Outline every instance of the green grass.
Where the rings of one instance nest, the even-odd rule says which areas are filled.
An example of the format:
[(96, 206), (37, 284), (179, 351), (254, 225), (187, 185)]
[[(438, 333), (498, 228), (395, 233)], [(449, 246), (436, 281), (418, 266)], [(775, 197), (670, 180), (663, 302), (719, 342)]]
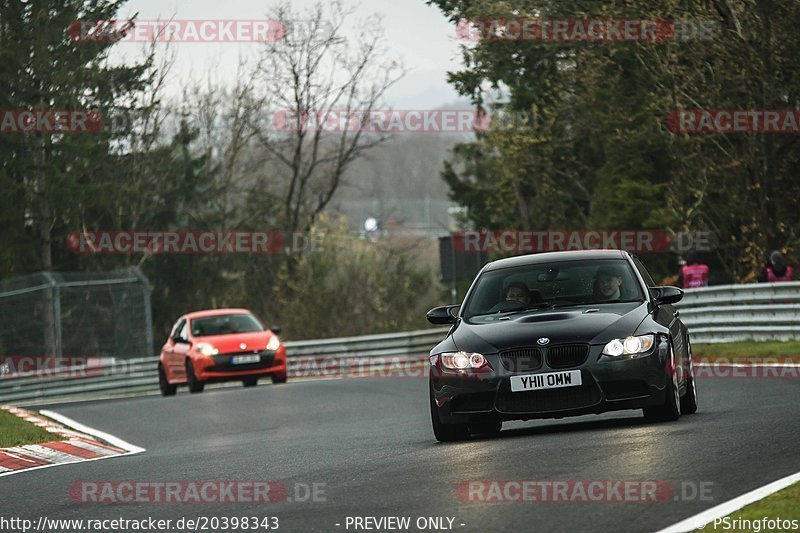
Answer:
[(769, 358), (784, 361), (788, 359), (800, 363), (800, 341), (766, 341), (762, 342), (752, 341), (742, 341), (737, 342), (710, 344), (692, 344), (693, 356), (711, 361), (718, 359), (724, 359), (730, 362), (752, 362), (762, 358)]
[(14, 415), (4, 410), (0, 409), (0, 448), (29, 444), (33, 444), (63, 440), (63, 438), (57, 434), (49, 432)]
[[(749, 505), (727, 516), (730, 525), (748, 525), (747, 522), (737, 524), (734, 520), (749, 520), (753, 522), (760, 521), (765, 517), (769, 519), (795, 520), (800, 524), (800, 482), (795, 484), (764, 499)], [(751, 523), (749, 528), (729, 529), (723, 529), (727, 532), (746, 532), (754, 531), (759, 528), (762, 532), (768, 530), (763, 523), (755, 524)], [(705, 527), (704, 531), (714, 531), (713, 522)], [(720, 522), (716, 529), (722, 531), (726, 522)], [(779, 531), (781, 529), (773, 529)]]

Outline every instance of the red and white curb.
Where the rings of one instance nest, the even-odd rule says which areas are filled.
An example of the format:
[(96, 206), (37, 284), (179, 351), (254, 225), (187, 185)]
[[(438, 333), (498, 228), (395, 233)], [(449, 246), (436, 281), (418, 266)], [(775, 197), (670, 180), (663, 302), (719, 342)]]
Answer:
[[(8, 448), (0, 448), (0, 477), (27, 471), (66, 464), (104, 459), (112, 457), (142, 453), (144, 449), (130, 444), (113, 436), (88, 427), (52, 411), (40, 411), (41, 416), (19, 408), (3, 405), (2, 409), (23, 419), (47, 431), (66, 438), (65, 440), (19, 446)], [(42, 417), (47, 415), (51, 420)], [(55, 420), (61, 424), (51, 421)]]

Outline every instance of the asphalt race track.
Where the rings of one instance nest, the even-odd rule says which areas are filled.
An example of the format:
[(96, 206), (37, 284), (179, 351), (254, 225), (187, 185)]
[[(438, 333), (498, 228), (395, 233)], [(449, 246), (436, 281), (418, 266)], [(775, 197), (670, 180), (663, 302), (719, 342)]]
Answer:
[[(699, 381), (700, 411), (672, 423), (646, 424), (639, 410), (561, 420), (506, 423), (500, 436), (453, 444), (436, 443), (429, 422), (427, 380), (418, 378), (362, 378), (297, 382), (276, 386), (265, 384), (253, 389), (236, 388), (214, 389), (192, 396), (182, 389), (174, 399), (155, 396), (48, 406), (52, 410), (147, 449), (144, 454), (52, 468), (0, 478), (3, 515), (30, 518), (134, 519), (227, 516), (277, 516), (282, 531), (345, 531), (347, 516), (410, 516), (413, 531), (416, 517), (455, 517), (453, 528), (458, 531), (654, 531), (762, 485), (800, 470), (800, 380), (771, 378), (754, 379), (706, 378)], [(205, 480), (280, 480), (286, 485), (291, 500), (296, 487), (324, 483), (324, 501), (283, 501), (273, 504), (90, 504), (73, 501), (67, 493), (75, 481), (124, 480), (128, 481)], [(711, 486), (712, 501), (689, 496), (652, 503), (561, 502), (461, 503), (456, 490), (460, 480), (662, 480), (680, 487)]]

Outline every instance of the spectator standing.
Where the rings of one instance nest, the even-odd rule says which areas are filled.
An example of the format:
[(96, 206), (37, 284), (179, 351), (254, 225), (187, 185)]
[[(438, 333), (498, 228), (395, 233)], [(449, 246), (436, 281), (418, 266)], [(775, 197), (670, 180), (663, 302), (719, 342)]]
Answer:
[(759, 277), (759, 282), (784, 282), (793, 280), (793, 267), (785, 265), (785, 259), (782, 253), (776, 250), (776, 251), (771, 252), (766, 265)]
[(682, 265), (678, 281), (679, 286), (683, 288), (695, 288), (708, 286), (709, 276), (709, 267), (698, 260), (696, 254), (690, 252), (686, 258), (686, 263)]

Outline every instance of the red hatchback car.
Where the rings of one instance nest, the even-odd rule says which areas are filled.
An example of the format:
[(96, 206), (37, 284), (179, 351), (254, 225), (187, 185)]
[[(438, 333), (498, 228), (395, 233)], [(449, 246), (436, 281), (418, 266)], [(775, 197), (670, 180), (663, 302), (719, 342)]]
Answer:
[(285, 383), (287, 379), (286, 360), (286, 349), (277, 336), (281, 330), (277, 327), (267, 328), (247, 309), (218, 309), (189, 313), (178, 319), (161, 351), (158, 368), (160, 389), (163, 396), (175, 395), (178, 385), (186, 384), (192, 393), (202, 392), (207, 382), (242, 381), (245, 387), (255, 386), (260, 378), (269, 376), (274, 383)]

